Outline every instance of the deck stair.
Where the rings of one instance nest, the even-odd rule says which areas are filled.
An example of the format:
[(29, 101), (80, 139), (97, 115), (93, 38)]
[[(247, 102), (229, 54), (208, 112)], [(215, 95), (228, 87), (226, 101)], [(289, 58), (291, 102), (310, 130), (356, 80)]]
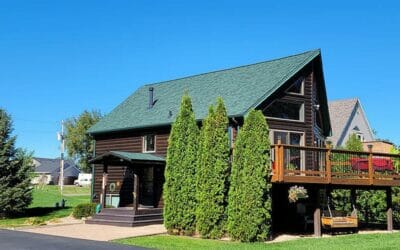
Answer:
[(149, 208), (139, 209), (134, 215), (132, 208), (105, 208), (99, 213), (95, 215), (91, 218), (85, 221), (86, 224), (94, 224), (109, 225), (129, 227), (157, 224), (163, 224), (163, 210), (160, 208)]

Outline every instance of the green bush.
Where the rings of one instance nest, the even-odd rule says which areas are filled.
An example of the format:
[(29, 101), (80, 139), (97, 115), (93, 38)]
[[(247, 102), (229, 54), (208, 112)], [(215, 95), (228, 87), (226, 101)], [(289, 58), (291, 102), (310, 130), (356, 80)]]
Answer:
[(211, 105), (207, 118), (203, 122), (201, 133), (198, 162), (197, 175), (197, 197), (196, 226), (198, 231), (203, 238), (219, 238), (224, 235), (227, 217), (226, 213), (229, 169), (229, 154), (230, 150), (229, 139), (227, 131), (228, 125), (228, 119), (226, 110), (222, 98), (218, 98), (215, 113)]
[(164, 224), (169, 233), (189, 235), (193, 234), (195, 230), (196, 191), (196, 171), (197, 155), (199, 131), (192, 108), (191, 99), (186, 92), (182, 98), (180, 109), (176, 119), (172, 126), (168, 142), (168, 147), (166, 159), (165, 178), (163, 198), (164, 198)]
[(228, 217), (228, 233), (232, 239), (246, 242), (253, 241), (263, 241), (267, 239), (270, 233), (271, 223), (271, 189), (270, 174), (271, 170), (270, 157), (270, 144), (268, 134), (268, 127), (264, 116), (261, 111), (251, 110), (245, 119), (244, 125), (238, 134), (233, 155), (233, 161), (231, 173), (231, 180), (229, 192)]
[(80, 219), (84, 217), (88, 217), (94, 215), (96, 211), (96, 208), (97, 204), (95, 203), (82, 203), (84, 204), (80, 204), (75, 207), (72, 214), (74, 218)]

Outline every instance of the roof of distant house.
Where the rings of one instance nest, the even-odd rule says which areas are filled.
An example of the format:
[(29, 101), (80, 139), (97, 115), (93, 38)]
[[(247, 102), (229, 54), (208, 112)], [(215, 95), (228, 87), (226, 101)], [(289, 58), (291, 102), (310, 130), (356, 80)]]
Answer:
[[(229, 117), (244, 117), (249, 110), (258, 106), (310, 62), (321, 54), (319, 49), (306, 52), (282, 58), (234, 68), (216, 71), (159, 83), (148, 84), (141, 87), (96, 124), (87, 131), (92, 134), (99, 133), (157, 126), (169, 125), (174, 121), (179, 109), (182, 94), (187, 90), (191, 97), (194, 112), (197, 120), (202, 120), (207, 114), (209, 105), (214, 103), (218, 96), (222, 97), (225, 103)], [(154, 100), (153, 107), (149, 109), (149, 88), (153, 88)], [(329, 123), (329, 114), (326, 114), (327, 123)], [(330, 127), (326, 129), (330, 131)]]
[[(38, 173), (47, 173), (53, 175), (58, 175), (60, 171), (60, 159), (54, 159), (44, 158), (34, 157), (35, 167), (35, 172)], [(80, 172), (80, 171), (73, 161), (69, 160), (65, 160), (64, 163), (64, 175), (65, 177), (72, 176), (78, 176)]]
[(339, 100), (329, 101), (329, 111), (331, 120), (332, 134), (332, 138), (331, 136), (332, 141), (338, 141), (340, 137), (342, 134), (342, 132), (348, 121), (359, 99), (355, 98), (350, 98), (352, 99), (343, 99)]

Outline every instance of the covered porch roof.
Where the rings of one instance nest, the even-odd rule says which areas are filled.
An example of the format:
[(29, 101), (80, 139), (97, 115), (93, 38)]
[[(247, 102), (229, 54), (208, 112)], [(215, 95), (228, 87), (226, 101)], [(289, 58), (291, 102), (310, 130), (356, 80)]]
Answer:
[(96, 157), (89, 161), (90, 163), (95, 164), (103, 164), (107, 162), (108, 163), (112, 164), (117, 162), (121, 163), (125, 163), (148, 164), (165, 164), (165, 160), (163, 157), (156, 155), (148, 153), (136, 153), (120, 151), (110, 151)]

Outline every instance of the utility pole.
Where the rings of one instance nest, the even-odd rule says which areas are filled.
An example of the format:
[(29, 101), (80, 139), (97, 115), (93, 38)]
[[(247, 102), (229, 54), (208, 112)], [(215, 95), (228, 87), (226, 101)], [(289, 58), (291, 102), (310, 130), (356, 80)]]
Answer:
[(58, 133), (58, 139), (61, 143), (61, 151), (60, 166), (59, 185), (60, 186), (61, 198), (63, 198), (63, 194), (64, 178), (64, 157), (65, 145), (64, 126), (64, 122), (62, 119), (61, 124), (61, 133)]

